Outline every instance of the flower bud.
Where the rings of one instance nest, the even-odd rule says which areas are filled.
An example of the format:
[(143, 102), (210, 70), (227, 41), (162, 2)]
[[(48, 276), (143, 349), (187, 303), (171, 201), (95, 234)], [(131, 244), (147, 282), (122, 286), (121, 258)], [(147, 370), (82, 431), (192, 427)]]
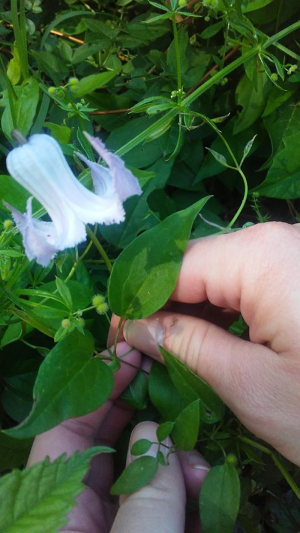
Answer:
[(278, 74), (276, 73), (272, 73), (271, 76), (271, 80), (276, 82), (278, 79)]
[(97, 295), (95, 295), (92, 300), (92, 305), (96, 307), (104, 303), (105, 303), (105, 297), (99, 294)]
[(236, 466), (238, 461), (236, 456), (234, 455), (236, 454), (231, 453), (229, 454), (228, 454), (226, 458), (226, 462), (229, 464), (233, 464), (231, 465)]
[(106, 313), (108, 311), (109, 307), (107, 303), (105, 302), (103, 302), (103, 303), (97, 306), (96, 307), (96, 312), (101, 315), (102, 314)]
[(8, 219), (3, 221), (3, 225), (5, 230), (9, 230), (12, 229), (14, 225), (12, 220), (11, 220)]
[(56, 93), (56, 88), (52, 86), (53, 87), (49, 87), (48, 90), (48, 94), (53, 95)]
[(80, 327), (84, 328), (85, 324), (85, 320), (83, 318), (79, 317), (78, 319), (77, 317), (77, 323), (78, 323)]
[(71, 323), (69, 319), (63, 319), (61, 323), (61, 326), (66, 329), (70, 327)]

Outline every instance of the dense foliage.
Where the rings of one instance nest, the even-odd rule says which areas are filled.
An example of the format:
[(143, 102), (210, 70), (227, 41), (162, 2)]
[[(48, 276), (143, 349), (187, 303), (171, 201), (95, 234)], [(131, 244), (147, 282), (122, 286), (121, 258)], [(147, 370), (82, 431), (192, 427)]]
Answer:
[[(1, 351), (0, 468), (5, 475), (10, 468), (23, 468), (34, 436), (66, 419), (91, 412), (107, 400), (113, 387), (113, 373), (121, 364), (112, 349), (107, 366), (98, 355), (106, 346), (111, 311), (124, 318), (142, 318), (164, 306), (174, 288), (188, 239), (240, 228), (244, 225), (269, 220), (300, 221), (297, 208), (300, 195), (299, 18), (299, 0), (171, 0), (154, 2), (146, 0), (58, 0), (11, 0), (11, 4), (1, 0), (1, 59), (0, 294)], [(200, 501), (203, 531), (232, 531), (249, 532), (296, 532), (300, 529), (299, 498), (299, 471), (248, 432), (206, 384), (168, 353), (163, 353), (165, 365), (153, 364), (148, 381), (141, 370), (123, 396), (136, 409), (131, 425), (148, 418), (160, 422), (159, 442), (170, 433), (177, 446), (190, 451), (196, 445), (214, 467), (206, 480)], [(77, 248), (60, 252), (46, 269), (26, 258), (21, 237), (2, 199), (24, 213), (29, 193), (8, 175), (4, 158), (16, 144), (11, 130), (18, 130), (25, 136), (46, 132), (58, 141), (73, 170), (83, 184), (91, 189), (91, 176), (74, 152), (80, 152), (95, 162), (95, 156), (82, 131), (101, 137), (109, 149), (120, 155), (137, 178), (144, 192), (125, 201), (126, 221), (118, 224), (88, 228), (88, 240)], [(68, 505), (64, 508), (57, 504), (57, 525), (63, 524), (91, 456), (98, 451), (93, 449), (81, 456), (75, 454), (60, 481), (56, 478), (54, 462), (51, 472), (54, 496), (57, 485), (72, 477)], [(134, 471), (126, 470), (113, 487), (114, 494), (132, 491), (155, 475), (161, 455), (143, 465), (144, 479), (138, 474), (139, 462), (146, 458), (136, 459)], [(24, 486), (18, 497), (26, 498), (28, 483), (44, 484), (43, 473), (49, 464), (42, 464), (32, 471), (8, 473), (0, 479), (0, 494), (13, 493), (14, 482)], [(248, 333), (242, 318), (230, 327), (237, 336)], [(0, 504), (2, 529), (9, 532), (6, 503)], [(34, 202), (34, 215), (39, 218), (45, 216), (44, 207)], [(148, 444), (142, 441), (135, 451), (137, 455), (146, 453)], [(223, 511), (217, 514), (210, 511), (216, 507)], [(26, 510), (26, 501), (16, 503)]]

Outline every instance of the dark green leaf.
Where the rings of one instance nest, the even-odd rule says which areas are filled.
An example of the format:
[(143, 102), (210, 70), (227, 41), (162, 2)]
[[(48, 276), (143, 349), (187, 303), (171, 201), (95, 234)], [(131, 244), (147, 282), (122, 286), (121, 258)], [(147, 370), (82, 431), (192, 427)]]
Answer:
[(17, 468), (26, 463), (32, 444), (32, 439), (18, 440), (3, 434), (0, 434), (0, 472), (9, 469), (13, 468)]
[(166, 350), (161, 347), (160, 349), (170, 376), (176, 388), (184, 400), (190, 403), (200, 399), (200, 419), (207, 423), (212, 423), (223, 418), (224, 414), (224, 405), (223, 403), (212, 389), (200, 378), (196, 375), (184, 364)]
[(157, 226), (140, 236), (123, 251), (114, 264), (109, 284), (109, 301), (112, 311), (119, 316), (136, 319), (148, 316), (163, 306), (169, 298), (175, 287), (180, 268), (183, 255), (195, 217), (210, 197), (206, 197), (187, 209), (176, 213), (167, 218)]
[(204, 39), (208, 39), (212, 37), (218, 33), (224, 26), (224, 22), (222, 21), (216, 23), (211, 25), (204, 30), (200, 35), (201, 38)]
[(100, 407), (110, 396), (113, 386), (113, 376), (109, 367), (101, 360), (93, 357), (93, 337), (87, 332), (84, 336), (75, 330), (58, 344), (54, 348), (45, 359), (40, 368), (34, 388), (34, 394), (35, 404), (27, 419), (20, 425), (15, 428), (6, 431), (5, 433), (16, 438), (27, 438), (48, 430), (68, 418), (82, 416)]
[(163, 418), (168, 421), (174, 421), (179, 414), (189, 402), (185, 402), (175, 387), (171, 379), (165, 366), (155, 361), (152, 365), (149, 378), (149, 393), (151, 401)]
[(238, 475), (235, 466), (226, 462), (221, 466), (217, 466), (212, 468), (207, 475), (201, 488), (199, 503), (199, 510), (201, 517), (201, 525), (203, 533), (232, 533), (239, 509), (240, 495), (240, 484)]
[(132, 493), (138, 490), (147, 484), (155, 475), (158, 469), (158, 459), (150, 456), (144, 456), (135, 460), (131, 463), (126, 468), (121, 475), (114, 484), (111, 490), (111, 494), (114, 495), (127, 494)]

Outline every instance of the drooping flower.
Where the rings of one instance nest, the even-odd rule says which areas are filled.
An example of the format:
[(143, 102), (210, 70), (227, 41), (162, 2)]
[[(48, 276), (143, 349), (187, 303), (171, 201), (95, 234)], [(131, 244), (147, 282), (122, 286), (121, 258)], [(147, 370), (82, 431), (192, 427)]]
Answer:
[(80, 154), (76, 154), (90, 167), (95, 189), (94, 193), (85, 188), (76, 178), (69, 166), (58, 143), (51, 137), (45, 134), (38, 134), (32, 136), (27, 143), (12, 150), (7, 157), (7, 168), (12, 177), (33, 195), (43, 206), (51, 217), (51, 222), (40, 221), (32, 216), (32, 197), (28, 199), (26, 213), (22, 214), (11, 205), (5, 204), (11, 211), (13, 218), (23, 237), (23, 241), (26, 253), (30, 260), (35, 258), (40, 265), (47, 266), (56, 253), (70, 247), (73, 247), (86, 239), (85, 224), (90, 223), (110, 224), (123, 222), (125, 215), (122, 203), (129, 197), (135, 195), (140, 195), (142, 191), (137, 180), (125, 166), (123, 161), (117, 156), (109, 152), (101, 141), (86, 134), (91, 144), (108, 165), (108, 168), (96, 163), (91, 162)]

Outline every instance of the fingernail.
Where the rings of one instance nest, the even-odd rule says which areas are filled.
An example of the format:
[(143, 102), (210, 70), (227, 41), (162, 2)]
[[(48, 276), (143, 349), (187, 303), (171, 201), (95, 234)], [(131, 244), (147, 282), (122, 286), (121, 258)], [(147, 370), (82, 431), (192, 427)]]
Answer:
[(159, 346), (163, 344), (164, 336), (164, 328), (158, 320), (154, 319), (143, 319), (139, 320), (127, 320), (124, 327), (123, 333), (127, 342), (147, 355), (158, 356), (160, 355)]
[(191, 467), (192, 465), (192, 467), (200, 470), (209, 471), (210, 469), (209, 465), (206, 462), (201, 456), (201, 455), (195, 452), (193, 452), (188, 455), (188, 462)]

